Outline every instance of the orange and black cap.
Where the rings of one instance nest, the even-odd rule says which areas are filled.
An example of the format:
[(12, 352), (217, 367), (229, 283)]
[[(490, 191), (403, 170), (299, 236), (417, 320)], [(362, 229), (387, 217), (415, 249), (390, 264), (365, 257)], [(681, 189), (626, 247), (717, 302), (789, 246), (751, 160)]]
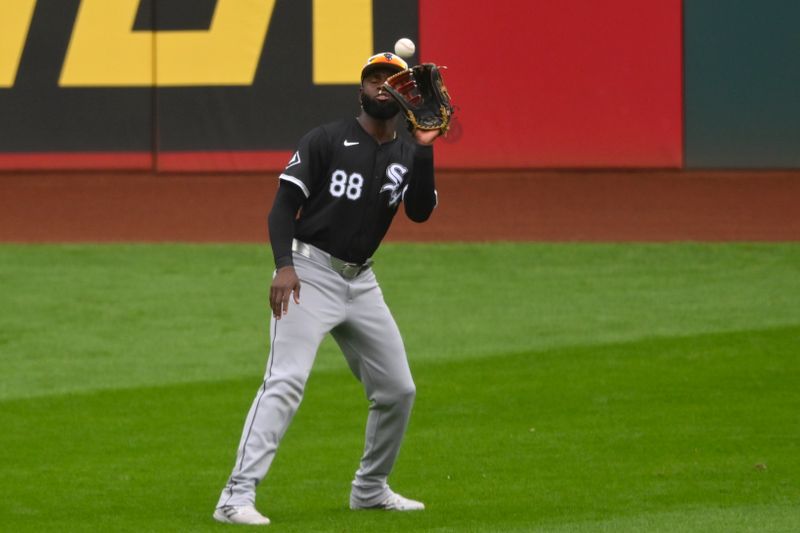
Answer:
[(387, 52), (383, 52), (371, 56), (367, 61), (361, 72), (361, 81), (371, 72), (379, 68), (387, 68), (392, 69), (398, 72), (408, 69), (408, 65), (405, 60), (404, 60), (395, 54)]

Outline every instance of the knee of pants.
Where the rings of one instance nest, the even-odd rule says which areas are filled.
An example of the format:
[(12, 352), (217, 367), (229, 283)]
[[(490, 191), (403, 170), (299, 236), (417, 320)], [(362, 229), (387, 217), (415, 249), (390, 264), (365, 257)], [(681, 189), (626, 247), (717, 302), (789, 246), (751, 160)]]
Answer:
[(273, 375), (268, 378), (266, 385), (267, 391), (272, 393), (272, 395), (283, 398), (294, 403), (299, 403), (302, 399), (306, 382), (306, 378), (294, 375)]
[(415, 385), (412, 383), (406, 386), (387, 391), (378, 391), (373, 399), (377, 405), (392, 406), (411, 406), (414, 401), (416, 393)]

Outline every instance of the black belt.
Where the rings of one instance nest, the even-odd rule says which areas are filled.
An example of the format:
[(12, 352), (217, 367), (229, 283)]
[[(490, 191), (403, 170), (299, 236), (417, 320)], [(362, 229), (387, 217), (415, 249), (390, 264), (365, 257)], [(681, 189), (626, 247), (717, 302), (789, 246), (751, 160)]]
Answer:
[(324, 251), (309, 244), (293, 239), (292, 246), (293, 251), (307, 258), (325, 263), (333, 270), (346, 279), (351, 280), (355, 278), (363, 272), (371, 267), (374, 262), (371, 258), (363, 263), (357, 263), (347, 262), (335, 257)]

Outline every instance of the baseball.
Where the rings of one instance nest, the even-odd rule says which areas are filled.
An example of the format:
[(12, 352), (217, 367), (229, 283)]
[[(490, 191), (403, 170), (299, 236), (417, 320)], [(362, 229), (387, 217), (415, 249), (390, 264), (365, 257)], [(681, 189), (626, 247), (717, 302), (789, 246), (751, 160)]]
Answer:
[(395, 43), (394, 48), (395, 54), (403, 58), (410, 58), (415, 52), (415, 46), (414, 42), (407, 38), (401, 38)]

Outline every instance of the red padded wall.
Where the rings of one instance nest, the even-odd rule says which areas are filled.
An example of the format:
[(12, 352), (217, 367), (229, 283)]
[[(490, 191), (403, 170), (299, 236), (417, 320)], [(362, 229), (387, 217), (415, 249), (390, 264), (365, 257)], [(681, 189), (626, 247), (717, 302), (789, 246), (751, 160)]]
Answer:
[(449, 66), (444, 77), (459, 111), (457, 124), (450, 139), (437, 150), (438, 167), (679, 167), (682, 163), (682, 25), (680, 0), (649, 2), (638, 0), (504, 0), (482, 3), (453, 0), (420, 0), (420, 59)]
[[(375, 2), (376, 47), (383, 49), (401, 35), (416, 37), (416, 18), (399, 16), (404, 9), (418, 15), (419, 59), (449, 66), (445, 77), (459, 111), (450, 137), (438, 143), (436, 160), (439, 168), (602, 167), (680, 167), (682, 162), (682, 0), (497, 0), (493, 2), (454, 0), (419, 0), (415, 2)], [(310, 83), (310, 4), (286, 1), (269, 36), (253, 86), (236, 88), (214, 87), (171, 88), (160, 95), (158, 170), (174, 171), (235, 170), (252, 171), (281, 169), (304, 130), (354, 111), (356, 85), (315, 87)], [(7, 120), (0, 123), (0, 169), (39, 168), (153, 168), (152, 93), (129, 87), (60, 88), (56, 84), (73, 27), (78, 2), (39, 2), (14, 88), (0, 89), (0, 112)], [(295, 86), (282, 82), (281, 72), (289, 72)], [(222, 116), (228, 120), (224, 128), (210, 118)], [(297, 105), (303, 101), (315, 103), (316, 107)]]

